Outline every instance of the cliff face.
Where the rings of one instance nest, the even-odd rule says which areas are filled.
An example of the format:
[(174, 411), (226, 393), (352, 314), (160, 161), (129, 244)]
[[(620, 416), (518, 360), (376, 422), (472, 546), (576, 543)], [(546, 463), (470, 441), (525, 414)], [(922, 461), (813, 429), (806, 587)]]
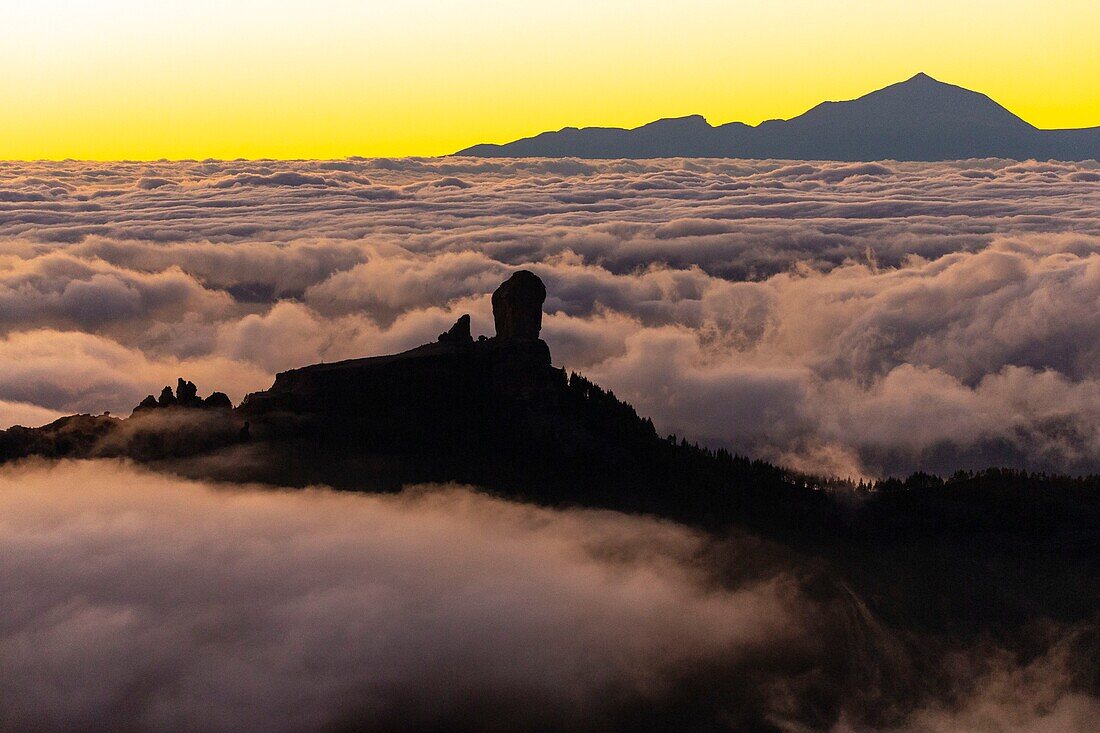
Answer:
[(349, 417), (360, 416), (374, 420), (387, 416), (399, 421), (411, 419), (413, 415), (437, 415), (441, 412), (454, 413), (481, 405), (486, 408), (492, 403), (553, 401), (565, 380), (563, 371), (552, 366), (549, 349), (543, 340), (484, 339), (480, 341), (456, 342), (443, 341), (425, 345), (400, 354), (313, 365), (280, 373), (269, 390), (248, 395), (240, 409), (242, 413), (259, 418), (276, 412), (319, 413)]
[(552, 367), (549, 349), (543, 341), (490, 339), (463, 343), (437, 342), (395, 355), (315, 365), (280, 373), (269, 390), (249, 395), (236, 413), (249, 422), (251, 439), (279, 445), (281, 472), (289, 465), (302, 482), (322, 482), (341, 487), (395, 489), (406, 483), (421, 481), (459, 481), (496, 487), (503, 465), (513, 466), (503, 472), (512, 476), (525, 473), (517, 464), (529, 463), (545, 439), (534, 426), (556, 421), (568, 386), (564, 371)]
[(242, 406), (242, 414), (260, 417), (284, 411), (306, 414), (322, 413), (343, 421), (390, 421), (395, 429), (409, 420), (420, 423), (440, 419), (461, 419), (464, 414), (555, 403), (565, 383), (564, 371), (552, 367), (550, 349), (539, 337), (546, 290), (540, 278), (528, 271), (518, 271), (495, 291), (492, 298), (497, 337), (472, 339), (469, 315), (464, 315), (435, 342), (399, 354), (312, 365), (279, 373), (270, 390), (249, 395)]
[(521, 476), (530, 483), (536, 457), (554, 438), (541, 434), (546, 426), (556, 422), (558, 438), (577, 431), (565, 426), (559, 413), (569, 389), (564, 371), (553, 367), (549, 347), (538, 337), (545, 289), (537, 277), (528, 272), (516, 274), (494, 294), (494, 309), (498, 324), (507, 324), (496, 337), (473, 340), (466, 315), (436, 341), (403, 353), (308, 366), (279, 373), (271, 389), (248, 395), (236, 413), (249, 423), (251, 439), (279, 445), (281, 471), (290, 463), (292, 474), (307, 482), (317, 481), (347, 487), (395, 488), (412, 481), (461, 481), (495, 487), (502, 475)]

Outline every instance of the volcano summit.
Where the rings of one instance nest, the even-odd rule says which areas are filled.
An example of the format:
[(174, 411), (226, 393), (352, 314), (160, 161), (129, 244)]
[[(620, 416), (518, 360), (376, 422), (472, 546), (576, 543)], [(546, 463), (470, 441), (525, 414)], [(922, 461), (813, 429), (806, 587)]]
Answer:
[(700, 115), (660, 120), (632, 129), (610, 128), (566, 128), (501, 145), (481, 144), (459, 151), (457, 155), (488, 157), (570, 157), (598, 159), (692, 157), (866, 161), (890, 159), (902, 161), (935, 161), (986, 157), (1079, 160), (1100, 158), (1100, 127), (1042, 131), (986, 96), (921, 74), (850, 101), (822, 103), (791, 120), (769, 120), (753, 127), (736, 121), (713, 127)]

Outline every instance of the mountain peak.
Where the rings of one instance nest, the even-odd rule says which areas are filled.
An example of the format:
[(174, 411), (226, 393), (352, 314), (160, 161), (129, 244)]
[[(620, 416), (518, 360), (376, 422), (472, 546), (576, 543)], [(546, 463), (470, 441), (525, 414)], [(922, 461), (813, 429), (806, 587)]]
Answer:
[(926, 82), (942, 83), (932, 77), (924, 72), (919, 72), (904, 82), (907, 84), (914, 83), (928, 83)]
[(982, 93), (935, 79), (924, 72), (850, 100), (822, 103), (790, 120), (771, 120), (752, 127), (734, 122), (713, 127), (700, 115), (661, 119), (633, 129), (609, 128), (570, 130), (568, 134), (548, 133), (502, 145), (480, 145), (465, 149), (458, 154), (492, 157), (563, 157), (604, 158), (714, 157), (834, 160), (942, 160), (978, 157), (990, 157), (1080, 160), (1100, 157), (1100, 128), (1076, 130), (1039, 130)]
[(696, 114), (677, 117), (662, 118), (636, 128), (636, 130), (679, 130), (708, 129), (711, 127), (703, 115)]

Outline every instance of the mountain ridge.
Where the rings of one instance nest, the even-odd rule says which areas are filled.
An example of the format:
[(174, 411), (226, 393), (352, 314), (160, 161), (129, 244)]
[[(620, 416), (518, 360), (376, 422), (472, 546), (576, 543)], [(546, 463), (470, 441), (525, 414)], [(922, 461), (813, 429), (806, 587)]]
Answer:
[(701, 114), (659, 119), (634, 128), (598, 127), (567, 127), (502, 144), (481, 143), (456, 152), (457, 156), (488, 157), (570, 157), (595, 159), (685, 157), (770, 158), (857, 161), (883, 160), (930, 161), (978, 157), (1088, 159), (1100, 158), (1100, 128), (1039, 129), (984, 94), (937, 80), (922, 72), (908, 79), (846, 101), (823, 101), (794, 118), (766, 120), (754, 126), (737, 121), (712, 126)]
[[(161, 470), (201, 479), (286, 486), (324, 485), (343, 490), (387, 492), (412, 484), (458, 482), (514, 499), (552, 506), (578, 506), (655, 515), (697, 527), (718, 530), (738, 525), (791, 541), (827, 542), (933, 537), (983, 545), (988, 532), (1009, 543), (1024, 538), (1059, 553), (1095, 553), (1100, 522), (1100, 477), (1034, 476), (1006, 468), (976, 474), (960, 472), (946, 480), (923, 473), (856, 486), (850, 480), (804, 475), (761, 461), (658, 434), (652, 421), (599, 385), (553, 365), (550, 348), (540, 337), (546, 285), (530, 271), (519, 270), (497, 288), (492, 297), (496, 335), (473, 337), (467, 315), (435, 341), (398, 353), (319, 363), (279, 372), (270, 388), (249, 394), (238, 407), (219, 391), (201, 399), (195, 384), (185, 379), (141, 401), (129, 418), (87, 414), (67, 416), (41, 427), (0, 429), (0, 464), (27, 459), (127, 459)], [(848, 502), (834, 496), (863, 497), (862, 520), (851, 517)]]
[[(1026, 624), (1040, 608), (1045, 617), (1075, 622), (1094, 618), (1097, 594), (1081, 590), (1100, 588), (1100, 476), (1071, 478), (1000, 469), (957, 473), (945, 479), (924, 473), (866, 484), (797, 474), (766, 462), (660, 435), (652, 423), (608, 390), (553, 365), (549, 347), (539, 336), (546, 288), (534, 274), (520, 270), (498, 288), (492, 300), (497, 335), (473, 337), (465, 315), (435, 341), (401, 353), (315, 364), (279, 373), (270, 389), (252, 393), (236, 408), (224, 396), (200, 398), (195, 384), (182, 378), (123, 419), (108, 415), (71, 415), (39, 428), (13, 427), (0, 433), (0, 462), (105, 459), (132, 461), (152, 470), (208, 481), (292, 487), (325, 486), (344, 491), (387, 493), (412, 485), (458, 483), (524, 504), (646, 515), (676, 522), (718, 539), (747, 531), (778, 547), (834, 564), (881, 616), (946, 632), (976, 633)], [(1041, 562), (1043, 573), (1019, 573)]]

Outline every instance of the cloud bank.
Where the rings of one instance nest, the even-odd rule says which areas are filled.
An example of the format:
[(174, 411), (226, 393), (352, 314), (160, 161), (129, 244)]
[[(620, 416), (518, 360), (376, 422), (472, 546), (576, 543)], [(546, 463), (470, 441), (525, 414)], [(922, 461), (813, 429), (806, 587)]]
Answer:
[(488, 160), (456, 158), (277, 162), (199, 161), (168, 163), (2, 163), (0, 169), (0, 394), (7, 422), (73, 410), (122, 412), (180, 374), (237, 398), (269, 385), (275, 372), (307, 363), (394, 351), (432, 339), (462, 313), (472, 313), (475, 333), (493, 330), (488, 294), (515, 267), (531, 267), (549, 287), (544, 333), (559, 364), (587, 374), (653, 417), (659, 429), (813, 471), (864, 476), (1002, 465), (1071, 473), (1100, 471), (1100, 374), (1095, 303), (1100, 295), (1100, 164), (980, 160), (941, 164), (880, 163), (861, 165), (772, 161), (660, 161)]
[[(203, 484), (139, 470), (120, 462), (27, 463), (0, 469), (0, 722), (14, 729), (238, 730), (367, 729), (634, 729), (640, 720), (677, 727), (768, 727), (781, 730), (893, 728), (915, 732), (961, 728), (1087, 731), (1100, 707), (1072, 681), (1082, 634), (1059, 632), (1047, 650), (1025, 663), (991, 645), (961, 648), (936, 661), (934, 639), (907, 646), (843, 588), (807, 564), (748, 536), (716, 541), (674, 524), (608, 512), (551, 510), (504, 502), (457, 487), (422, 487), (388, 496)], [(919, 653), (932, 657), (933, 675), (919, 673)]]
[(793, 589), (780, 577), (735, 590), (713, 588), (695, 564), (703, 538), (675, 525), (599, 512), (553, 512), (502, 502), (450, 487), (392, 497), (341, 495), (321, 490), (277, 492), (246, 488), (211, 488), (106, 462), (7, 468), (0, 479), (4, 617), (0, 640), (0, 715), (6, 727), (243, 730), (303, 730), (364, 721), (373, 727), (402, 720), (413, 728), (459, 719), (491, 721), (522, 712), (537, 722), (586, 727), (626, 701), (661, 700), (690, 669), (702, 664), (730, 664), (769, 645), (791, 643)]

